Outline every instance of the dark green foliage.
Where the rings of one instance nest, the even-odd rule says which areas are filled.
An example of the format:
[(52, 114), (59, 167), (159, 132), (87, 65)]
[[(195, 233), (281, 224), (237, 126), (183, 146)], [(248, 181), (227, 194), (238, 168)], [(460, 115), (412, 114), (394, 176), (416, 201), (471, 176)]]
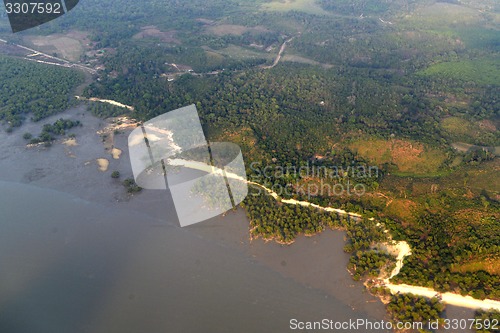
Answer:
[(128, 111), (127, 109), (106, 103), (94, 102), (89, 102), (89, 105), (88, 110), (94, 115), (101, 118), (114, 117), (122, 115), (127, 113)]
[(295, 206), (278, 203), (274, 198), (266, 194), (263, 189), (255, 188), (250, 193), (242, 205), (246, 210), (251, 223), (252, 232), (252, 236), (273, 239), (287, 243), (292, 242), (298, 234), (302, 234), (311, 235), (322, 231), (327, 227), (337, 228), (341, 226), (341, 221), (345, 217), (320, 211), (313, 208), (299, 206)]
[(431, 321), (439, 320), (443, 314), (445, 307), (437, 298), (428, 299), (428, 298), (418, 296), (411, 294), (399, 294), (391, 296), (390, 303), (386, 306), (394, 322), (413, 323), (423, 323), (424, 325)]
[(138, 186), (133, 178), (127, 178), (127, 179), (123, 181), (123, 185), (124, 185), (128, 193), (131, 194), (136, 193), (142, 191), (142, 188)]
[(120, 177), (120, 172), (118, 171), (114, 171), (111, 173), (111, 177), (115, 179), (121, 178)]
[(495, 157), (494, 153), (491, 152), (486, 149), (475, 149), (465, 154), (463, 161), (466, 163), (473, 165), (477, 165), (484, 161), (489, 161), (494, 159)]
[[(65, 135), (67, 130), (73, 128), (77, 126), (83, 126), (78, 120), (74, 121), (61, 118), (52, 124), (47, 124), (43, 125), (41, 134), (36, 138), (30, 139), (30, 144), (35, 144), (43, 142), (47, 148), (49, 147), (51, 142), (58, 136)], [(24, 138), (28, 140), (26, 134)]]
[(45, 133), (57, 135), (65, 135), (67, 130), (77, 126), (82, 126), (80, 122), (81, 121), (64, 120), (66, 119), (61, 118), (52, 124), (47, 124), (43, 125), (42, 131), (42, 135), (46, 134)]
[(386, 267), (386, 271), (391, 272), (391, 267), (387, 264), (394, 262), (394, 258), (387, 253), (376, 251), (371, 250), (367, 251), (358, 251), (351, 256), (348, 266), (348, 268), (353, 275), (354, 280), (358, 280), (362, 277), (368, 276), (374, 278), (379, 276), (383, 267)]
[(144, 2), (140, 2), (133, 0), (123, 0), (117, 3), (94, 0), (87, 0), (82, 2), (73, 10), (71, 17), (63, 17), (56, 22), (43, 26), (42, 29), (47, 32), (58, 32), (63, 28), (71, 26), (73, 28), (78, 27), (83, 30), (95, 32), (93, 39), (97, 42), (99, 47), (115, 46), (124, 40), (129, 38), (139, 31), (139, 27), (150, 25), (156, 25), (163, 29), (179, 29), (186, 32), (194, 31), (202, 25), (194, 19), (198, 18), (215, 19), (242, 8), (255, 6), (246, 1), (238, 0), (224, 0), (206, 1), (202, 0), (182, 1), (174, 1), (152, 0)]
[(0, 123), (5, 123), (12, 127), (19, 127), (27, 117), (31, 116), (34, 121), (38, 121), (49, 116), (65, 110), (71, 105), (73, 99), (70, 95), (77, 85), (83, 81), (81, 73), (68, 69), (29, 62), (3, 56), (0, 56)]

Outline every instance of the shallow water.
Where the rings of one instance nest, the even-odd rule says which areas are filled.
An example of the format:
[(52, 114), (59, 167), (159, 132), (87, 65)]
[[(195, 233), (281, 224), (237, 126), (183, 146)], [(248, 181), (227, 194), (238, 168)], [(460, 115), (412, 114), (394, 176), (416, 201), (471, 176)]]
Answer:
[[(382, 304), (366, 302), (375, 299), (363, 293), (361, 283), (353, 288), (345, 269), (345, 255), (339, 251), (343, 234), (330, 232), (313, 239), (302, 238), (290, 248), (259, 242), (248, 243), (248, 225), (241, 211), (187, 228), (178, 228), (166, 197), (162, 198), (157, 193), (147, 192), (127, 204), (103, 205), (89, 202), (61, 192), (17, 183), (0, 182), (0, 333), (64, 332), (282, 332), (289, 331), (289, 319), (296, 318), (303, 321), (329, 319), (341, 321), (359, 318), (383, 319), (384, 313)], [(147, 214), (138, 209), (150, 204)]]

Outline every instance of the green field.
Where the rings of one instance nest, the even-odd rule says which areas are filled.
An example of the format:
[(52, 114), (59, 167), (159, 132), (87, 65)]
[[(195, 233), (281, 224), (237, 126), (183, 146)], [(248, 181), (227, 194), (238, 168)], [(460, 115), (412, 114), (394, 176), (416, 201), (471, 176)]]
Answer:
[(441, 127), (445, 135), (453, 142), (463, 142), (471, 144), (490, 146), (496, 146), (500, 144), (498, 132), (492, 122), (487, 121), (477, 122), (475, 123), (459, 117), (446, 117), (441, 122)]
[(264, 10), (275, 11), (297, 11), (311, 14), (324, 15), (329, 15), (329, 13), (323, 9), (317, 4), (315, 0), (282, 0), (280, 1), (273, 1), (269, 3), (263, 4), (262, 7)]
[(435, 64), (420, 72), (421, 75), (432, 77), (437, 77), (464, 82), (473, 82), (482, 85), (500, 85), (500, 58), (496, 57), (489, 58), (474, 60), (465, 60), (454, 62), (444, 62)]

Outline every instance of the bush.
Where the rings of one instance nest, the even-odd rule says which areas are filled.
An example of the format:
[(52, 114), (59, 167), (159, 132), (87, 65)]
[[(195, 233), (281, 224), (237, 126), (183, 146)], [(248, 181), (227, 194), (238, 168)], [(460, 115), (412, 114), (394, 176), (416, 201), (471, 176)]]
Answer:
[(133, 178), (127, 178), (123, 183), (124, 187), (125, 186), (128, 193), (134, 193), (142, 191), (142, 188), (138, 186), (135, 182)]
[(116, 179), (120, 177), (120, 172), (118, 171), (113, 171), (111, 175), (112, 178)]

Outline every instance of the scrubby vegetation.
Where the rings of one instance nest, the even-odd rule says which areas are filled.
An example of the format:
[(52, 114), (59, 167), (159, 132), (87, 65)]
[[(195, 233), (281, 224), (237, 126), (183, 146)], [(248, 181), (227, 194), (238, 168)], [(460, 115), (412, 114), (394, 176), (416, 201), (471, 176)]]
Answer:
[(79, 126), (83, 126), (79, 120), (74, 121), (61, 118), (52, 124), (47, 124), (43, 125), (41, 134), (37, 138), (32, 138), (31, 134), (27, 136), (28, 133), (23, 136), (26, 140), (29, 136), (31, 138), (30, 143), (33, 144), (44, 143), (49, 146), (51, 142), (54, 141), (57, 136), (61, 136), (66, 134), (66, 131), (74, 127)]

